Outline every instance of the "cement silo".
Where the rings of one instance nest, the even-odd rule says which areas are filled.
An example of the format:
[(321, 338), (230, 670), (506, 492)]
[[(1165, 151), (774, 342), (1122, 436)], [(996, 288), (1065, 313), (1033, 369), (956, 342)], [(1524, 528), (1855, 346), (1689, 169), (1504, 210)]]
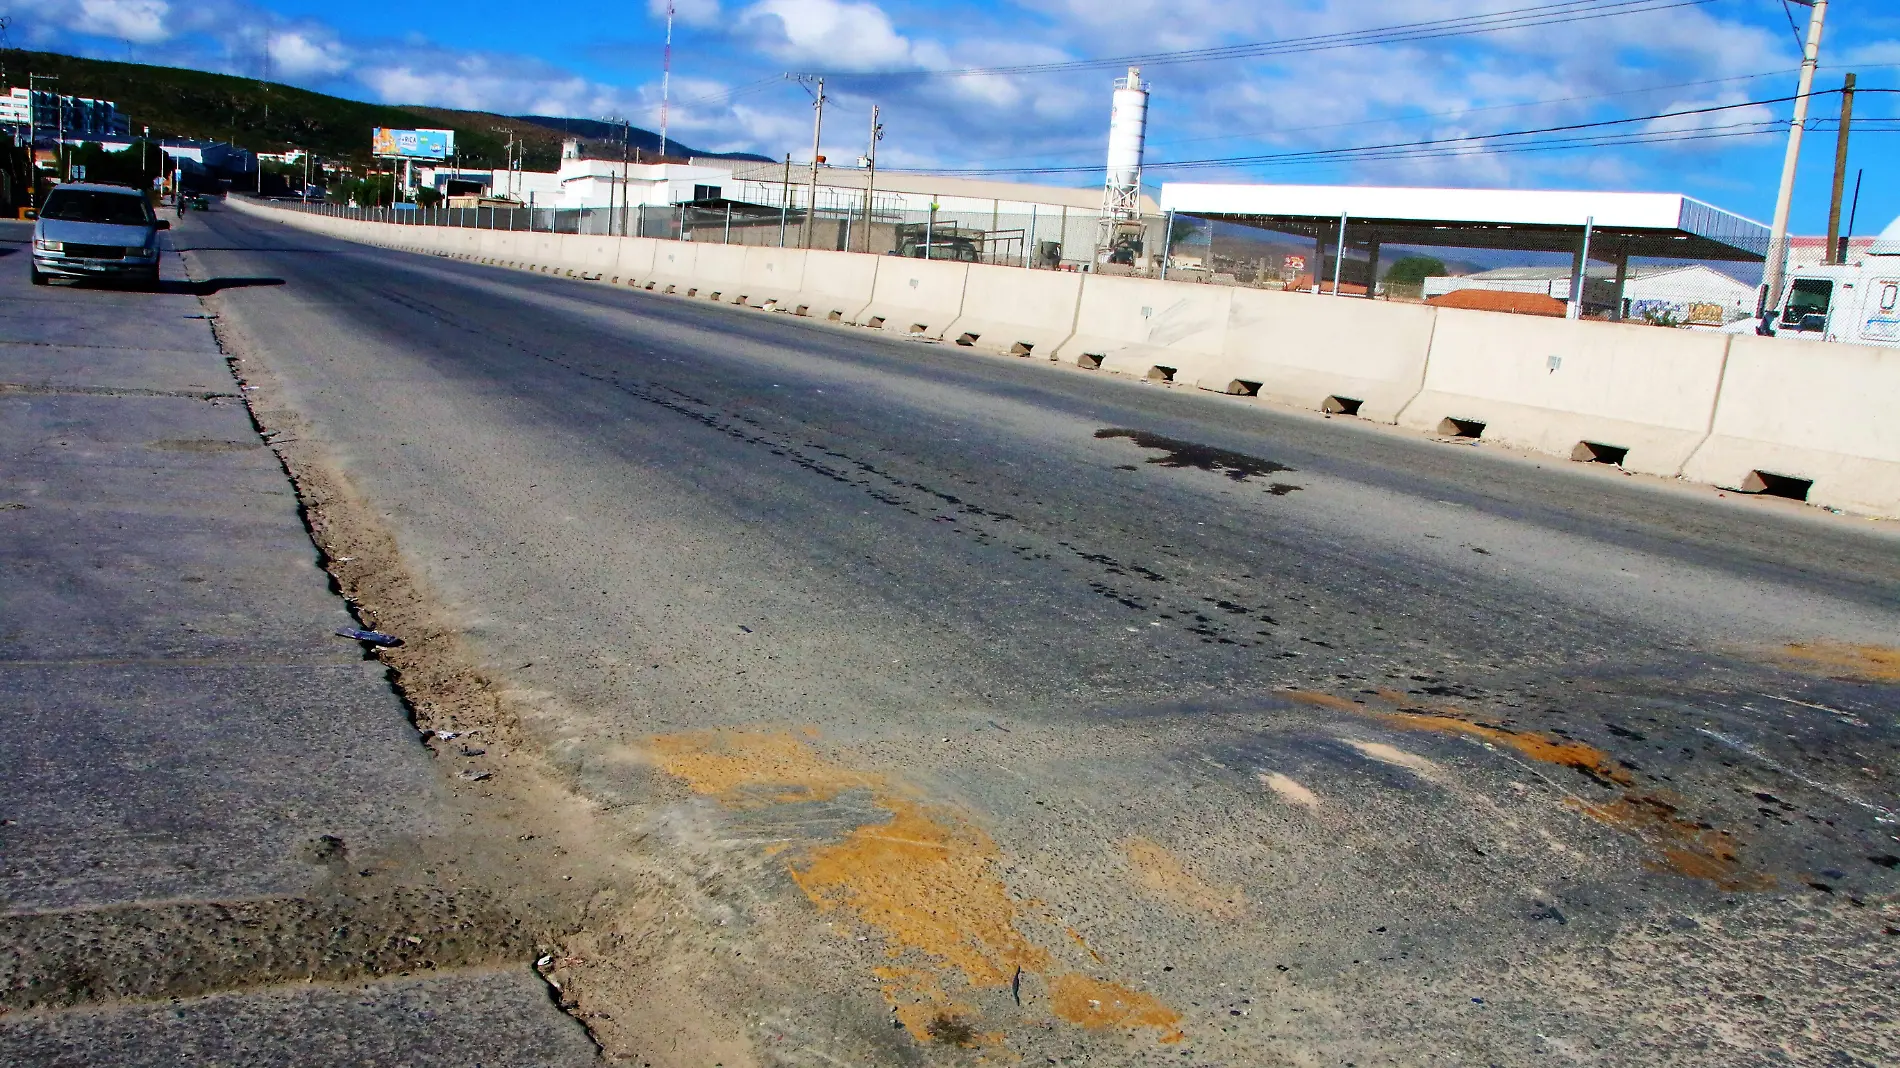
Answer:
[(1130, 67), (1126, 78), (1115, 81), (1107, 158), (1107, 168), (1097, 262), (1127, 262), (1141, 253), (1140, 197), (1142, 165), (1149, 94), (1138, 67)]

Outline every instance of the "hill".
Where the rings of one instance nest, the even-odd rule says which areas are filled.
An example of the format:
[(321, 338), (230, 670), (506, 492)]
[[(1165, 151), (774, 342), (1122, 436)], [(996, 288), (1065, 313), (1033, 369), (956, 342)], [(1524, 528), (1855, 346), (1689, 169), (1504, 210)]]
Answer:
[[(112, 100), (130, 118), (134, 134), (149, 126), (153, 135), (229, 141), (253, 151), (278, 152), (304, 147), (325, 158), (368, 162), (371, 128), (453, 128), (463, 164), (480, 167), (504, 166), (506, 134), (494, 127), (509, 127), (525, 146), (524, 163), (529, 169), (552, 170), (558, 165), (564, 123), (573, 128), (573, 135), (619, 142), (619, 127), (602, 122), (537, 116), (517, 117), (449, 109), (372, 104), (249, 78), (177, 68), (83, 58), (54, 53), (0, 49), (0, 65), (8, 85), (26, 85), (28, 74), (55, 76), (61, 93)], [(657, 151), (658, 134), (634, 127), (631, 143), (650, 154)], [(671, 141), (670, 156), (706, 155)], [(765, 159), (741, 154), (722, 158)]]

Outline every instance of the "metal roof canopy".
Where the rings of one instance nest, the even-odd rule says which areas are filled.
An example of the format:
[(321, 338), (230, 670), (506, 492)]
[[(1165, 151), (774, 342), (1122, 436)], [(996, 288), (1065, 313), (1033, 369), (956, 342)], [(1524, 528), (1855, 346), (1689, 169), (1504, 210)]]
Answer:
[(1330, 241), (1343, 213), (1347, 218), (1346, 245), (1364, 249), (1369, 243), (1571, 253), (1580, 248), (1585, 220), (1593, 220), (1592, 259), (1607, 260), (1620, 255), (1671, 259), (1758, 262), (1765, 260), (1769, 227), (1679, 194), (1336, 186), (1310, 186), (1165, 183), (1160, 201), (1163, 210)]

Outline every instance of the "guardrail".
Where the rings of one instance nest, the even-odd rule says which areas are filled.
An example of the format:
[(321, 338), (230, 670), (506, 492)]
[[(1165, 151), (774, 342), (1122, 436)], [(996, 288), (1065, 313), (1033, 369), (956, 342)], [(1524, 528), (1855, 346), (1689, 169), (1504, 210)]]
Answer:
[(725, 247), (687, 240), (383, 224), (379, 220), (280, 210), (232, 197), (235, 207), (364, 243), (776, 311), (954, 343), (990, 352), (1185, 383), (1219, 393), (1265, 397), (1303, 408), (1403, 425), (1448, 438), (1479, 439), (1586, 462), (1797, 499), (1832, 508), (1900, 519), (1900, 422), (1886, 409), (1900, 392), (1900, 350), (1406, 305), (1087, 274), (1028, 276), (1014, 268), (829, 251)]

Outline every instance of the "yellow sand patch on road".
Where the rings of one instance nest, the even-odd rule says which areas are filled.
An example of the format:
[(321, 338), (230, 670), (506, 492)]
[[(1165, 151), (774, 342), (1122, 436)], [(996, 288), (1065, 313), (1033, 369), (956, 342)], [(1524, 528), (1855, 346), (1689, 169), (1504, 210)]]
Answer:
[(1779, 650), (1780, 658), (1801, 670), (1817, 670), (1868, 682), (1900, 683), (1900, 648), (1878, 645), (1831, 642), (1792, 643)]
[[(1000, 877), (1001, 851), (990, 835), (951, 807), (929, 804), (886, 775), (844, 767), (823, 757), (804, 739), (785, 732), (701, 731), (654, 737), (646, 747), (653, 763), (694, 790), (735, 808), (832, 799), (848, 791), (863, 790), (890, 819), (855, 828), (841, 841), (779, 849), (791, 878), (820, 912), (845, 911), (881, 935), (890, 956), (901, 961), (873, 971), (898, 1020), (917, 1041), (961, 1046), (998, 1044), (1003, 1035), (979, 1031), (976, 1010), (946, 988), (989, 989), (1013, 986), (1022, 973), (1045, 975), (1054, 970), (1052, 953), (1021, 931), (1022, 909)], [(1115, 1025), (1166, 1030), (1163, 1041), (1178, 1041), (1180, 1016), (1148, 995), (1075, 975), (1063, 975), (1050, 984), (1066, 992), (1093, 991), (1053, 1002), (1052, 1011), (1060, 1018), (1089, 1027)], [(1227, 896), (1186, 873), (1172, 857), (1150, 842), (1143, 854), (1161, 884), (1208, 909), (1233, 907)]]
[(1223, 919), (1230, 919), (1245, 913), (1245, 898), (1239, 887), (1218, 887), (1208, 883), (1187, 869), (1184, 863), (1170, 851), (1147, 839), (1136, 837), (1124, 842), (1123, 849), (1142, 889), (1157, 899)]

